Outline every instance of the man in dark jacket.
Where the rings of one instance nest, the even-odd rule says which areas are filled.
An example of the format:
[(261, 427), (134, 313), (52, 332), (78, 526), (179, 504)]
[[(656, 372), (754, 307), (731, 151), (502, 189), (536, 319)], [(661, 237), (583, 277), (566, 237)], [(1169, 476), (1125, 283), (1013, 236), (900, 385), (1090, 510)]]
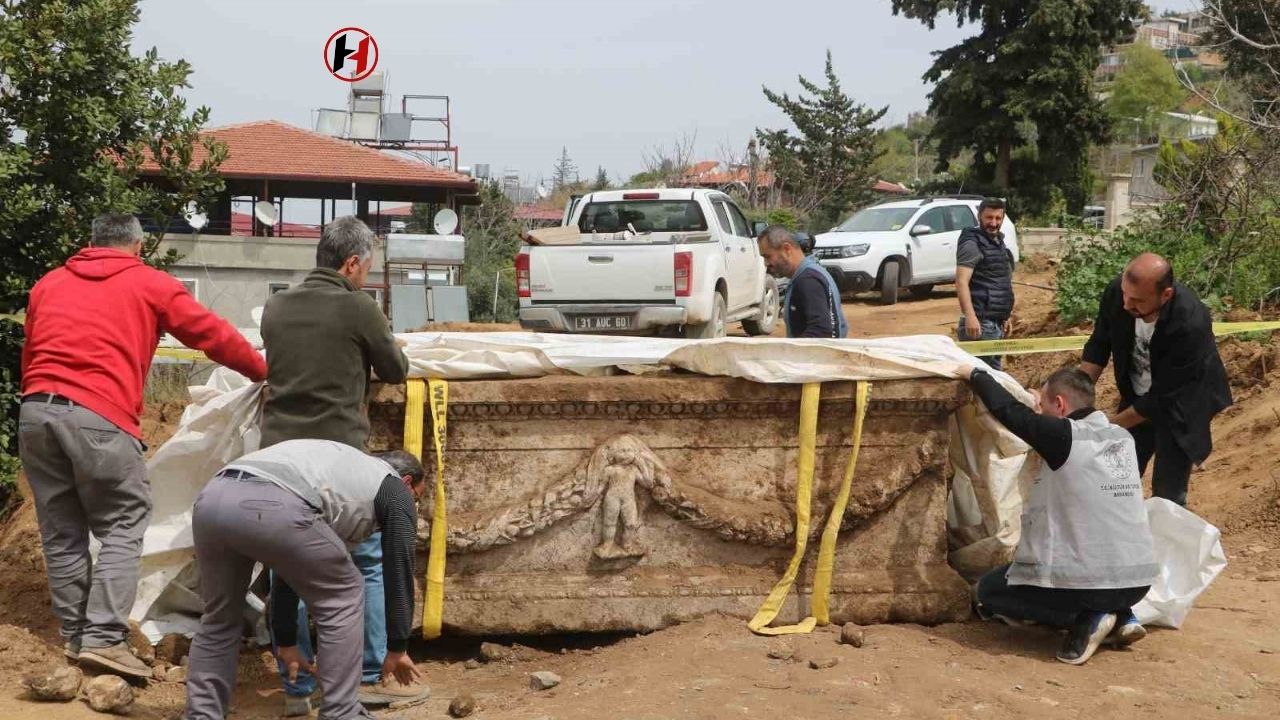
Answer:
[[(996, 340), (1009, 335), (1015, 300), (1012, 284), (1012, 267), (1001, 229), (1005, 216), (1005, 203), (997, 198), (988, 198), (979, 205), (979, 225), (962, 230), (957, 246), (956, 288), (962, 314), (957, 330), (957, 337), (963, 341)], [(995, 369), (1001, 369), (1002, 361), (1000, 355), (979, 358)]]
[[(263, 359), (234, 327), (199, 304), (175, 277), (146, 265), (140, 257), (144, 237), (138, 220), (130, 215), (107, 214), (94, 218), (90, 245), (41, 278), (30, 293), (21, 361), (22, 395), (18, 450), (34, 496), (54, 613), (60, 621), (66, 657), (124, 677), (149, 678), (151, 670), (132, 654), (127, 643), (129, 613), (135, 599), (142, 544), (152, 508), (139, 419), (143, 406), (143, 388), (160, 336), (165, 332), (254, 381), (262, 381), (267, 369)], [(95, 562), (90, 560), (89, 533), (102, 543)]]
[(1132, 260), (1120, 277), (1111, 282), (1103, 294), (1093, 332), (1084, 350), (1080, 369), (1096, 380), (1111, 358), (1122, 403), (1111, 421), (1129, 430), (1134, 437), (1140, 467), (1143, 473), (1154, 454), (1153, 494), (1185, 506), (1191, 467), (1204, 461), (1212, 451), (1211, 418), (1233, 403), (1227, 378), (1214, 338), (1210, 313), (1192, 290), (1175, 281), (1171, 265), (1161, 256), (1145, 252)]
[[(267, 359), (269, 389), (262, 420), (262, 447), (299, 439), (332, 440), (364, 451), (370, 430), (366, 404), (372, 369), (383, 382), (400, 383), (407, 377), (408, 363), (390, 330), (388, 321), (374, 300), (361, 289), (371, 268), (374, 234), (358, 217), (342, 217), (327, 225), (316, 251), (316, 266), (301, 285), (271, 296), (263, 312), (262, 333)], [(419, 688), (400, 686), (386, 678), (378, 685), (385, 654), (386, 628), (380, 533), (351, 549), (351, 558), (365, 578), (365, 619), (362, 703), (381, 705), (426, 697)], [(291, 681), (282, 669), (286, 695), (286, 716), (305, 715), (311, 710), (309, 698), (315, 688), (315, 676), (304, 672)], [(301, 637), (302, 652), (310, 653), (309, 638)], [(307, 624), (304, 608), (298, 625)]]
[(783, 302), (785, 324), (789, 338), (845, 338), (849, 330), (843, 312), (838, 288), (828, 272), (811, 257), (805, 255), (795, 235), (782, 226), (774, 225), (766, 229), (758, 239), (759, 250), (769, 272), (776, 277), (790, 279)]

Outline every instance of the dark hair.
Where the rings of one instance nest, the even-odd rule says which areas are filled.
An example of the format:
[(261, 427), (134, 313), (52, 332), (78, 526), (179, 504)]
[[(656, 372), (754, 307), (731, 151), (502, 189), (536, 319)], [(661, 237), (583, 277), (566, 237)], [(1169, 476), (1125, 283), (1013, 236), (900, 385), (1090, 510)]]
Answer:
[(95, 247), (126, 247), (142, 240), (143, 236), (141, 225), (135, 216), (128, 214), (105, 213), (93, 218), (91, 229), (91, 244)]
[(989, 209), (1005, 211), (1006, 209), (1006, 204), (1003, 199), (994, 197), (988, 197), (982, 200), (978, 208), (979, 215), (984, 211)]
[(418, 459), (411, 454), (400, 449), (383, 452), (374, 453), (373, 456), (389, 464), (399, 476), (409, 475), (415, 485), (423, 481), (425, 474), (423, 466)]
[(1166, 271), (1156, 282), (1156, 287), (1159, 292), (1162, 292), (1172, 287), (1174, 282), (1174, 273), (1172, 265), (1166, 261)]
[(354, 216), (343, 216), (326, 225), (316, 251), (316, 266), (339, 271), (350, 257), (357, 256), (362, 260), (371, 254), (375, 237), (369, 227), (361, 220)]
[(800, 243), (792, 232), (783, 226), (774, 224), (767, 227), (759, 236), (758, 241), (765, 241), (769, 248), (776, 250), (782, 248), (788, 243), (793, 245), (802, 250)]
[(1091, 378), (1079, 368), (1064, 368), (1053, 372), (1045, 382), (1044, 386), (1049, 395), (1064, 395), (1070, 400), (1072, 409), (1076, 410), (1093, 406), (1095, 402), (1095, 385)]

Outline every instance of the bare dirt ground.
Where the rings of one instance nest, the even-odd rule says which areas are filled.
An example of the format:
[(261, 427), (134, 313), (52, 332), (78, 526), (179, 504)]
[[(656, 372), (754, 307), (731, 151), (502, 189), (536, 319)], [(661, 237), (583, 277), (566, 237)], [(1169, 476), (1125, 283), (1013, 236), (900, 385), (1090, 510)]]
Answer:
[[(777, 716), (831, 720), (853, 717), (960, 718), (1157, 718), (1184, 717), (1273, 718), (1280, 714), (1280, 416), (1280, 333), (1265, 342), (1224, 341), (1221, 347), (1238, 403), (1214, 422), (1215, 454), (1192, 478), (1190, 508), (1221, 528), (1230, 566), (1202, 598), (1181, 631), (1157, 630), (1127, 651), (1103, 650), (1084, 667), (1070, 667), (1052, 660), (1060, 638), (1048, 631), (972, 621), (929, 628), (911, 625), (871, 626), (861, 649), (837, 643), (838, 634), (824, 630), (783, 640), (753, 636), (739, 620), (716, 616), (642, 637), (584, 636), (488, 639), (515, 646), (509, 659), (468, 669), (465, 662), (479, 656), (479, 638), (455, 638), (411, 647), (435, 694), (426, 705), (378, 716), (411, 720), (445, 717), (450, 699), (464, 692), (476, 697), (476, 717), (503, 720), (627, 718), (747, 718)], [(19, 683), (22, 675), (60, 665), (31, 509), (24, 506), (0, 528), (0, 719), (26, 720), (100, 717), (83, 704), (45, 705), (27, 701)], [(948, 334), (958, 314), (954, 292), (945, 287), (924, 301), (906, 296), (893, 308), (858, 299), (845, 306), (855, 337), (926, 333)], [(279, 717), (283, 701), (261, 651), (244, 653), (233, 719), (256, 720)], [(1074, 332), (1055, 323), (1051, 292), (1019, 287), (1019, 336), (1048, 336)], [(183, 685), (154, 682), (140, 692), (132, 714), (136, 718), (176, 718), (182, 713)], [(1027, 384), (1037, 383), (1056, 367), (1079, 359), (1073, 352), (1010, 358), (1007, 368)], [(181, 406), (150, 407), (144, 426), (153, 448), (171, 433)], [(530, 690), (529, 673), (543, 670), (559, 673), (564, 682), (547, 692)], [(1053, 272), (1022, 272), (1018, 279), (1051, 286)], [(794, 649), (793, 660), (769, 659), (768, 650), (781, 643)], [(807, 660), (837, 658), (834, 668), (811, 670)], [(1102, 383), (1100, 406), (1115, 400), (1114, 385)]]

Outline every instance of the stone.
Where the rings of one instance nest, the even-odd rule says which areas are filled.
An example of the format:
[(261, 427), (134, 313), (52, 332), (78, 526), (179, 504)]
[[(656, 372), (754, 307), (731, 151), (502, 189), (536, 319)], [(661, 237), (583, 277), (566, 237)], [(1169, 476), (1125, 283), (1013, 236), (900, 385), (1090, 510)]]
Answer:
[[(450, 486), (448, 548), (451, 575), (445, 598), (451, 627), (471, 636), (593, 632), (651, 632), (718, 612), (747, 620), (764, 601), (793, 552), (799, 386), (758, 384), (739, 379), (674, 374), (661, 376), (547, 377), (532, 379), (453, 381), (449, 385), (447, 469)], [(915, 622), (928, 625), (965, 620), (970, 612), (970, 588), (948, 563), (946, 530), (949, 418), (970, 396), (964, 384), (940, 378), (877, 381), (865, 424), (864, 441), (843, 525), (859, 529), (840, 534), (829, 605), (833, 623)], [(852, 383), (831, 383), (822, 389), (813, 493), (816, 529), (821, 528), (851, 452)], [(369, 405), (372, 448), (398, 447), (404, 440), (404, 387), (377, 384)], [(425, 525), (420, 532), (419, 571), (426, 571)], [(430, 519), (432, 498), (424, 498), (421, 516)]]
[(485, 662), (500, 662), (511, 658), (512, 651), (508, 647), (495, 643), (483, 642), (480, 647), (480, 651), (481, 659)]
[(464, 664), (464, 668), (467, 670), (474, 670), (479, 668), (481, 664), (478, 660), (474, 659), (468, 659)]
[(847, 644), (859, 648), (863, 647), (865, 640), (865, 632), (862, 627), (854, 623), (847, 623), (841, 628), (840, 643)]
[(561, 678), (557, 674), (547, 671), (539, 671), (530, 674), (530, 685), (533, 690), (540, 691), (552, 689), (561, 683)]
[(182, 659), (189, 655), (191, 640), (180, 634), (171, 633), (164, 636), (155, 647), (154, 657), (171, 665), (182, 665)]
[(164, 681), (172, 683), (186, 683), (188, 668), (184, 666), (170, 667), (165, 676)]
[(135, 656), (150, 666), (155, 660), (155, 651), (148, 638), (142, 632), (137, 622), (130, 620), (128, 624), (129, 628), (127, 636), (127, 641)]
[(464, 693), (453, 698), (448, 707), (448, 712), (451, 717), (458, 718), (463, 718), (469, 716), (475, 711), (476, 705), (475, 699), (470, 694)]
[(769, 658), (781, 660), (789, 660), (795, 655), (795, 648), (789, 643), (784, 641), (780, 641), (770, 645), (767, 654)]
[(152, 678), (157, 681), (161, 682), (165, 681), (167, 672), (171, 667), (165, 663), (157, 663), (152, 668)]
[(839, 663), (839, 659), (836, 657), (824, 657), (822, 658), (814, 658), (809, 660), (809, 667), (816, 670), (833, 668)]
[(123, 715), (127, 713), (134, 700), (133, 688), (123, 679), (114, 675), (99, 675), (90, 680), (85, 686), (85, 696), (90, 707), (97, 712)]
[(28, 689), (34, 699), (47, 702), (68, 702), (74, 699), (78, 695), (83, 678), (82, 672), (76, 667), (63, 666), (46, 675), (34, 675), (24, 678), (22, 682), (23, 686)]

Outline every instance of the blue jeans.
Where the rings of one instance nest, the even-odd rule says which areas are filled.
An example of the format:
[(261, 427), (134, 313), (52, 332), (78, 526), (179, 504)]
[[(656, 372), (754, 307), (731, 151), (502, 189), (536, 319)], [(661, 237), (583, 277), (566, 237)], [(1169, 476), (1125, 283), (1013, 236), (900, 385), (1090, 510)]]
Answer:
[(1002, 615), (1017, 620), (1027, 620), (1058, 629), (1070, 629), (1082, 612), (1109, 613), (1126, 613), (1146, 596), (1150, 586), (1118, 589), (1060, 589), (1008, 584), (1006, 574), (1010, 566), (1006, 564), (996, 568), (981, 577), (976, 588), (977, 601), (985, 613)]
[[(386, 652), (387, 636), (385, 610), (381, 539), (381, 532), (374, 534), (351, 551), (351, 560), (364, 578), (364, 647), (362, 667), (362, 682), (370, 683), (379, 681)], [(309, 673), (300, 669), (295, 682), (289, 681), (287, 671), (278, 661), (278, 668), (286, 694), (290, 696), (310, 696), (316, 689), (316, 678)], [(300, 603), (298, 614), (298, 646), (306, 658), (312, 662), (315, 658), (309, 633), (307, 608), (304, 603)], [(272, 637), (273, 651), (277, 648)]]
[[(979, 337), (969, 337), (965, 330), (965, 318), (961, 316), (957, 328), (957, 338), (961, 341), (994, 340), (1004, 339), (1001, 324), (994, 321), (980, 318), (981, 333)], [(996, 370), (1002, 370), (1002, 356), (982, 356), (978, 358)]]

